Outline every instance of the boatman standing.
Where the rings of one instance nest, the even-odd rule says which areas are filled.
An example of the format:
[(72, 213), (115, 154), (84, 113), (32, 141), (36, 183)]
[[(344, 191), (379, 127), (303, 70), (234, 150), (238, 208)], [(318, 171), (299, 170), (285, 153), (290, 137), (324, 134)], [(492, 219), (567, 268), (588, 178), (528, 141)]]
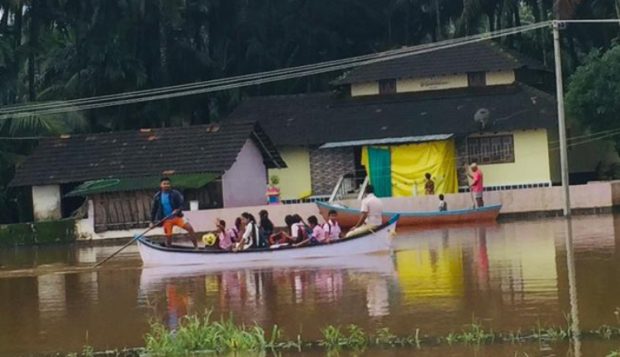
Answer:
[(366, 197), (362, 200), (361, 209), (362, 214), (359, 219), (356, 225), (347, 233), (346, 237), (350, 237), (373, 229), (381, 225), (382, 223), (383, 204), (381, 200), (375, 196), (373, 186), (368, 185), (365, 191)]
[(483, 184), (483, 173), (478, 167), (476, 163), (472, 163), (470, 166), (471, 173), (466, 173), (471, 180), (470, 188), (475, 198), (477, 208), (484, 207), (483, 194), (484, 187)]
[(184, 200), (183, 196), (179, 191), (172, 189), (170, 180), (167, 176), (160, 180), (160, 191), (155, 194), (152, 201), (151, 218), (151, 227), (166, 217), (162, 224), (166, 238), (166, 244), (169, 248), (172, 244), (172, 234), (174, 226), (182, 228), (188, 232), (195, 249), (197, 246), (197, 240), (195, 232), (193, 228), (183, 217), (182, 208)]

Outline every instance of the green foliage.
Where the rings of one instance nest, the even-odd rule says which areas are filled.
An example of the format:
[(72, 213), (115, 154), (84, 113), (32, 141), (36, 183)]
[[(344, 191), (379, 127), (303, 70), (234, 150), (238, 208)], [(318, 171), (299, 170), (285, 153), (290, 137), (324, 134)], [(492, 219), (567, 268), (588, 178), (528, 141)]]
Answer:
[[(553, 1), (524, 0), (520, 1), (492, 0), (364, 0), (314, 1), (180, 0), (136, 1), (118, 0), (92, 1), (10, 0), (0, 2), (0, 106), (38, 102), (54, 102), (208, 80), (314, 63), (489, 31), (551, 19)], [(205, 123), (221, 119), (246, 96), (330, 90), (329, 83), (338, 73), (322, 75), (209, 94), (92, 110), (81, 113), (0, 121), (0, 136), (29, 136), (88, 131), (104, 131)], [(18, 207), (17, 202), (26, 201), (23, 191), (6, 189), (13, 175), (16, 160), (6, 158), (28, 155), (35, 143), (0, 141), (0, 223), (26, 219), (27, 207)], [(618, 26), (590, 26), (587, 31), (566, 31), (570, 64), (579, 64), (581, 53), (587, 53), (593, 48), (606, 48), (618, 34)], [(557, 3), (562, 16), (581, 18), (614, 18), (618, 15), (612, 1), (588, 1), (562, 0)], [(549, 64), (551, 45), (548, 31), (541, 30), (504, 39), (506, 44)]]
[[(589, 55), (582, 66), (578, 67), (574, 74), (570, 77), (570, 81), (566, 95), (567, 113), (594, 131), (598, 131), (620, 129), (620, 123), (617, 119), (620, 115), (620, 103), (617, 99), (620, 95), (620, 45), (616, 45), (606, 51), (594, 50)], [(618, 149), (620, 142), (619, 137), (615, 136)]]
[[(245, 352), (262, 351), (273, 346), (274, 338), (268, 340), (263, 329), (257, 325), (247, 327), (243, 325), (236, 325), (232, 318), (215, 321), (211, 321), (209, 312), (202, 317), (190, 316), (183, 319), (179, 328), (174, 331), (168, 331), (165, 326), (159, 323), (151, 323), (151, 331), (145, 336), (146, 350), (149, 354), (159, 356), (168, 356), (181, 355), (188, 351), (194, 351), (204, 353)], [(279, 336), (279, 330), (275, 327), (271, 336)]]
[(24, 223), (4, 225), (0, 225), (0, 247), (9, 246), (43, 244), (72, 242), (76, 239), (75, 222), (71, 219), (65, 219), (67, 220), (49, 221), (30, 223)]

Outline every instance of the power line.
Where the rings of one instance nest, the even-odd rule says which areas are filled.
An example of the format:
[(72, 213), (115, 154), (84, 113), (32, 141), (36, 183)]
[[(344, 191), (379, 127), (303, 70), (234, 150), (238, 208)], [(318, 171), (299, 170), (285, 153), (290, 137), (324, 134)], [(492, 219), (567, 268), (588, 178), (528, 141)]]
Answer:
[(551, 23), (548, 21), (511, 28), (478, 35), (470, 36), (424, 45), (409, 47), (367, 55), (278, 70), (214, 80), (148, 90), (122, 93), (110, 95), (71, 100), (63, 102), (28, 104), (7, 107), (0, 109), (0, 119), (19, 118), (29, 117), (33, 115), (44, 115), (130, 104), (200, 94), (273, 82), (342, 70), (418, 54), (427, 53), (460, 46), (533, 30), (547, 26)]

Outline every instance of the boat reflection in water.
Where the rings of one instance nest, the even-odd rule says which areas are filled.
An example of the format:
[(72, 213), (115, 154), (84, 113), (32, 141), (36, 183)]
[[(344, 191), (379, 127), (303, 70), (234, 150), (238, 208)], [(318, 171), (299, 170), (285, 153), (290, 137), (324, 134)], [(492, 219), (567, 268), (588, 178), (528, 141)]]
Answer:
[(314, 308), (321, 306), (334, 306), (342, 299), (345, 289), (345, 282), (356, 283), (366, 290), (367, 313), (371, 318), (389, 315), (389, 286), (395, 283), (396, 276), (393, 258), (389, 253), (388, 254), (362, 255), (348, 258), (302, 259), (285, 264), (279, 262), (276, 267), (256, 269), (215, 268), (200, 266), (184, 266), (143, 268), (140, 279), (140, 294), (157, 310), (162, 310), (156, 306), (164, 302), (158, 300), (164, 289), (167, 315), (165, 320), (170, 328), (178, 327), (179, 318), (188, 314), (201, 313), (212, 305), (220, 313), (233, 313), (234, 316), (251, 317), (253, 321), (269, 321), (278, 305), (310, 306)]

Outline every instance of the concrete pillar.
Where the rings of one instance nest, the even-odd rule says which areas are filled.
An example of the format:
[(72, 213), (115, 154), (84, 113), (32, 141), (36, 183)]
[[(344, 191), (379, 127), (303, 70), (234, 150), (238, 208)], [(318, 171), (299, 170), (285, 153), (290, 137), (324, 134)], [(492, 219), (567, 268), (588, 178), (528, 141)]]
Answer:
[(32, 189), (33, 211), (34, 215), (34, 220), (37, 221), (56, 220), (62, 218), (61, 207), (61, 191), (59, 185), (47, 185), (43, 186), (33, 186)]

